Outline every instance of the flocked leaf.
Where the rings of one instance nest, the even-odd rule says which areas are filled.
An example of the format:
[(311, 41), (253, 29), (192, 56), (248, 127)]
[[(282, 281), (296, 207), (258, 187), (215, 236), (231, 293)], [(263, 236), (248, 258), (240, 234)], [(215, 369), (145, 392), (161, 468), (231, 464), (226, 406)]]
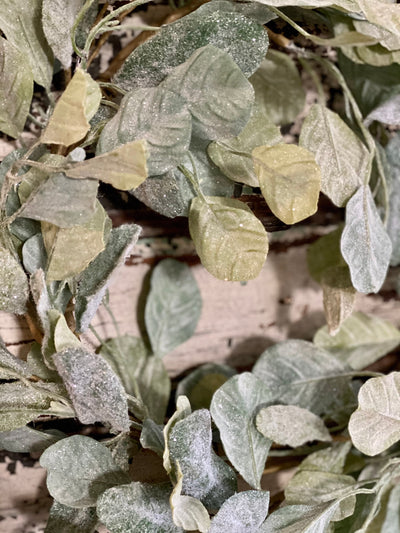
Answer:
[(20, 264), (10, 252), (4, 248), (0, 248), (0, 272), (1, 276), (0, 297), (0, 310), (11, 313), (22, 314), (26, 312), (26, 306), (29, 294), (28, 280)]
[(171, 389), (171, 382), (163, 362), (156, 354), (140, 360), (136, 369), (136, 375), (141, 397), (148, 410), (149, 415), (157, 422), (163, 422), (169, 401)]
[(211, 524), (210, 533), (220, 533), (229, 531), (231, 533), (258, 533), (261, 525), (267, 516), (269, 503), (269, 492), (248, 490), (235, 494), (225, 501), (217, 514), (213, 519)]
[(219, 279), (233, 281), (243, 281), (252, 279), (258, 276), (264, 264), (268, 250), (268, 236), (262, 224), (245, 204), (235, 199), (215, 197), (197, 197), (192, 202), (189, 215), (189, 230), (199, 256), (205, 268), (213, 275)]
[(140, 437), (140, 443), (143, 448), (149, 449), (153, 451), (162, 458), (164, 452), (165, 444), (163, 432), (163, 426), (157, 424), (149, 418), (143, 421), (143, 425)]
[(369, 21), (388, 30), (399, 37), (400, 33), (400, 9), (398, 5), (388, 5), (388, 3), (383, 0), (377, 0), (372, 3), (365, 0), (356, 0), (359, 6)]
[(349, 266), (353, 285), (359, 291), (365, 293), (378, 292), (384, 282), (392, 253), (392, 245), (378, 212), (370, 188), (362, 185), (346, 205), (346, 221), (341, 240), (341, 250), (344, 258)]
[(316, 212), (320, 189), (321, 179), (321, 173), (313, 154), (304, 148), (294, 145), (279, 144), (274, 146), (264, 146), (256, 148), (252, 152), (255, 170), (264, 197), (272, 212), (281, 220), (287, 224), (293, 224), (310, 216)]
[(196, 282), (188, 266), (173, 259), (167, 259), (158, 264), (151, 275), (151, 289), (146, 302), (145, 313), (146, 330), (149, 336), (153, 351), (157, 356), (163, 356), (190, 338), (193, 334), (200, 316), (202, 303), (200, 293)]
[(74, 435), (58, 442), (47, 448), (40, 458), (40, 465), (48, 470), (47, 487), (54, 499), (60, 503), (71, 507), (82, 508), (94, 506), (98, 497), (110, 487), (127, 482), (129, 478), (114, 462), (111, 453), (105, 446), (91, 438), (81, 435)]
[(28, 426), (24, 426), (13, 430), (12, 431), (0, 432), (0, 449), (4, 449), (12, 452), (23, 453), (42, 452), (48, 447), (66, 436), (65, 434), (57, 430), (39, 431)]
[(342, 227), (341, 226), (321, 237), (307, 248), (307, 264), (311, 275), (318, 283), (322, 283), (329, 271), (346, 266), (346, 263), (341, 255), (340, 246), (340, 242), (342, 231)]
[(373, 121), (378, 121), (387, 124), (392, 125), (396, 125), (400, 124), (400, 95), (396, 95), (378, 106), (378, 107), (371, 111), (365, 119), (365, 123), (368, 127)]
[(246, 372), (230, 379), (215, 392), (210, 409), (213, 419), (219, 430), (224, 449), (229, 460), (247, 482), (254, 488), (260, 488), (260, 480), (268, 453), (272, 442), (259, 433), (254, 424), (254, 417), (257, 407), (273, 400), (274, 396), (256, 376)]
[(40, 232), (34, 235), (26, 240), (23, 245), (22, 250), (22, 259), (23, 265), (26, 271), (32, 274), (39, 269), (45, 270), (47, 262), (47, 253), (44, 244), (43, 238)]
[(49, 516), (44, 533), (93, 533), (98, 522), (98, 518), (94, 507), (87, 507), (78, 509), (62, 504), (57, 501), (54, 501), (50, 510)]
[(188, 399), (184, 396), (179, 396), (176, 401), (176, 410), (165, 425), (163, 431), (164, 441), (163, 464), (164, 468), (168, 474), (174, 474), (173, 470), (174, 470), (172, 462), (170, 456), (169, 444), (169, 440), (170, 434), (174, 426), (180, 421), (188, 417), (191, 413), (191, 407)]
[(1, 341), (0, 346), (0, 379), (9, 379), (23, 377), (29, 377), (31, 374), (29, 367), (26, 362), (13, 355), (12, 353), (8, 351), (4, 344)]
[(398, 155), (400, 147), (400, 135), (398, 134), (391, 138), (386, 147), (386, 151), (387, 161), (390, 168), (391, 182), (391, 192), (389, 198), (389, 208), (388, 219), (386, 228), (389, 236), (392, 242), (392, 254), (390, 263), (392, 267), (400, 264), (400, 179), (400, 164), (398, 159)]

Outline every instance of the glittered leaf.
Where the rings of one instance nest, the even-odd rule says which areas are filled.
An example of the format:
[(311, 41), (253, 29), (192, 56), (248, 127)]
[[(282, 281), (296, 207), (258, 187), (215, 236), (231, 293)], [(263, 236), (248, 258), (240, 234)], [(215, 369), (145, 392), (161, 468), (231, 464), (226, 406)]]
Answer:
[(392, 253), (392, 245), (378, 212), (370, 188), (362, 185), (346, 205), (346, 221), (341, 240), (341, 249), (343, 257), (349, 266), (353, 285), (358, 291), (365, 293), (378, 292), (384, 282)]
[(218, 197), (197, 197), (192, 202), (189, 215), (189, 229), (197, 251), (204, 267), (218, 279), (233, 281), (243, 281), (252, 279), (258, 276), (264, 264), (268, 250), (268, 236), (261, 222), (257, 219), (246, 205), (238, 200)]
[(269, 504), (269, 492), (248, 490), (236, 494), (227, 499), (211, 522), (211, 526), (210, 533), (219, 533), (226, 531), (232, 533), (259, 533), (259, 529), (267, 516)]
[(175, 425), (180, 421), (188, 417), (191, 413), (191, 407), (188, 399), (184, 396), (179, 396), (176, 401), (176, 410), (170, 418), (164, 427), (163, 431), (164, 441), (163, 464), (165, 470), (169, 475), (173, 470), (173, 465), (171, 461), (169, 447), (169, 438), (172, 430)]
[(193, 133), (202, 138), (213, 140), (232, 137), (238, 135), (249, 119), (254, 98), (253, 88), (229, 54), (213, 46), (209, 45), (198, 50), (183, 64), (176, 68), (165, 80), (161, 86), (176, 93), (184, 99), (193, 118)]
[(10, 252), (4, 248), (0, 248), (0, 277), (1, 281), (0, 288), (0, 310), (5, 311), (9, 313), (22, 314), (26, 313), (26, 306), (29, 294), (28, 280), (20, 264)]
[(159, 356), (164, 356), (192, 336), (200, 316), (202, 303), (200, 293), (196, 282), (188, 266), (173, 259), (166, 259), (157, 265), (152, 274), (151, 281), (151, 289), (146, 302), (145, 317), (146, 328), (154, 353)]
[(400, 264), (400, 165), (398, 156), (400, 148), (400, 135), (398, 134), (391, 138), (386, 147), (387, 162), (390, 168), (391, 182), (391, 192), (389, 198), (389, 208), (388, 219), (386, 228), (389, 236), (392, 242), (392, 254), (390, 262), (390, 266), (396, 266)]
[(281, 144), (270, 147), (266, 146), (255, 148), (252, 153), (256, 175), (259, 181), (262, 193), (268, 205), (273, 213), (286, 224), (293, 224), (310, 216), (316, 212), (320, 189), (321, 177), (320, 169), (315, 160), (314, 155), (303, 147), (292, 145)]
[(8, 351), (4, 344), (1, 341), (0, 346), (0, 379), (17, 379), (20, 377), (29, 377), (31, 374), (30, 370), (26, 362), (18, 358)]
[(87, 507), (78, 509), (62, 504), (57, 501), (54, 501), (50, 510), (49, 516), (44, 533), (93, 533), (98, 522), (98, 518), (94, 507)]
[(26, 426), (10, 431), (0, 432), (0, 448), (12, 452), (23, 453), (42, 452), (48, 447), (66, 436), (65, 434), (57, 430), (39, 431), (28, 426)]
[(273, 400), (274, 396), (257, 377), (246, 372), (230, 379), (215, 392), (212, 400), (210, 409), (213, 419), (219, 430), (224, 449), (228, 459), (249, 485), (255, 488), (260, 488), (260, 480), (268, 453), (272, 442), (259, 433), (254, 423), (254, 417), (257, 407)]
[(70, 396), (79, 420), (85, 424), (91, 424), (97, 422), (102, 422), (110, 425), (113, 431), (129, 431), (130, 424), (127, 405), (126, 394), (119, 379), (110, 366), (102, 357), (80, 348), (70, 348), (56, 354), (54, 358), (55, 365), (65, 384)]
[(29, 110), (33, 93), (33, 79), (30, 66), (24, 54), (16, 47), (8, 41), (0, 37), (0, 131), (15, 138), (22, 132)]
[(299, 144), (314, 154), (316, 161), (321, 169), (321, 191), (327, 195), (335, 205), (342, 207), (364, 181), (369, 156), (367, 148), (341, 118), (334, 112), (319, 104), (314, 104), (308, 113), (301, 130)]
[(4, 383), (0, 385), (0, 431), (9, 431), (24, 426), (29, 422), (36, 419), (38, 416), (46, 413), (50, 406), (51, 400), (46, 394), (27, 386), (20, 382), (11, 382), (9, 383)]
[(372, 111), (369, 114), (365, 119), (365, 124), (370, 125), (374, 121), (378, 121), (386, 124), (393, 125), (400, 125), (400, 95), (397, 95), (381, 104), (376, 108)]
[(98, 497), (110, 487), (127, 482), (127, 476), (114, 462), (110, 451), (103, 445), (91, 438), (81, 435), (75, 435), (62, 440), (49, 447), (42, 455), (40, 459), (40, 465), (48, 470), (47, 486), (50, 493), (57, 502), (74, 508), (85, 508), (95, 505)]

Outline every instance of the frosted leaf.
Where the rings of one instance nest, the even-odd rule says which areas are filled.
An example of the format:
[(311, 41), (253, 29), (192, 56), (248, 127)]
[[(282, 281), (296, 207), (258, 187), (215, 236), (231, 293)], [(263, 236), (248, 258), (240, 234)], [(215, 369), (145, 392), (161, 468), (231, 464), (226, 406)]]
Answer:
[(259, 533), (321, 533), (327, 531), (330, 523), (339, 505), (339, 501), (334, 501), (314, 506), (308, 505), (289, 505), (281, 508), (272, 513), (266, 520), (260, 529)]
[(48, 447), (66, 436), (65, 434), (58, 430), (40, 431), (34, 429), (28, 426), (26, 426), (10, 431), (0, 432), (0, 449), (20, 453), (42, 452), (44, 450)]
[(173, 470), (173, 466), (171, 462), (169, 447), (169, 437), (171, 432), (173, 428), (177, 423), (185, 418), (191, 414), (191, 408), (190, 404), (188, 400), (185, 396), (179, 396), (176, 401), (176, 410), (170, 418), (164, 427), (163, 431), (164, 441), (165, 446), (163, 454), (163, 465), (165, 470), (169, 475)]
[[(357, 12), (358, 7), (358, 0), (318, 0), (318, 7), (326, 7), (334, 5), (342, 8), (347, 11), (353, 12)], [(277, 7), (291, 6), (304, 7), (310, 7), (310, 0), (255, 0), (260, 3), (265, 3), (270, 6)]]
[(16, 357), (11, 353), (10, 353), (2, 342), (0, 342), (0, 379), (9, 379), (16, 378), (20, 376), (29, 377), (31, 374), (30, 370), (26, 362)]
[(387, 231), (392, 243), (393, 248), (390, 263), (391, 266), (396, 266), (400, 264), (400, 164), (398, 159), (398, 155), (400, 148), (400, 136), (397, 132), (397, 135), (391, 138), (385, 149), (386, 151), (387, 161), (390, 168), (391, 182), (391, 192), (389, 198), (389, 209), (387, 225)]
[(259, 533), (259, 529), (267, 516), (270, 496), (268, 491), (257, 491), (249, 490), (238, 493), (226, 500), (217, 514), (213, 519), (211, 525), (210, 533), (221, 533), (225, 532), (236, 533)]
[(47, 254), (41, 233), (38, 233), (27, 239), (23, 245), (22, 250), (22, 259), (25, 270), (31, 274), (33, 274), (36, 270), (40, 269), (44, 270), (46, 268), (47, 260)]
[(152, 419), (148, 418), (143, 421), (143, 426), (140, 437), (140, 443), (143, 448), (149, 449), (153, 451), (158, 454), (161, 458), (163, 455), (165, 444), (163, 433), (163, 426), (156, 424)]
[(95, 527), (98, 522), (98, 518), (94, 507), (90, 507), (78, 509), (64, 505), (56, 501), (54, 501), (52, 505), (46, 526), (45, 533), (93, 533)]
[(28, 280), (20, 264), (10, 252), (4, 248), (0, 248), (0, 277), (1, 281), (0, 290), (0, 310), (5, 311), (9, 313), (22, 314), (26, 312), (26, 306), (29, 294)]

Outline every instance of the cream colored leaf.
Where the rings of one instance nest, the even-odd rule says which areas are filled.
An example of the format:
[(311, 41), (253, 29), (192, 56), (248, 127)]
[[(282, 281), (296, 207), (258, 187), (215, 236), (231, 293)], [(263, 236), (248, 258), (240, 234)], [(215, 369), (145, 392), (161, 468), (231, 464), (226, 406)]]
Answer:
[(382, 27), (396, 35), (400, 35), (400, 4), (389, 4), (385, 1), (379, 0), (375, 0), (372, 2), (369, 0), (357, 0), (359, 7), (361, 8), (369, 22), (376, 24)]
[(321, 183), (321, 176), (320, 169), (315, 160), (314, 155), (305, 148), (294, 145), (279, 144), (275, 146), (262, 146), (254, 149), (252, 153), (256, 173), (258, 177), (263, 196), (271, 210), (278, 218), (287, 224), (294, 224), (316, 213)]

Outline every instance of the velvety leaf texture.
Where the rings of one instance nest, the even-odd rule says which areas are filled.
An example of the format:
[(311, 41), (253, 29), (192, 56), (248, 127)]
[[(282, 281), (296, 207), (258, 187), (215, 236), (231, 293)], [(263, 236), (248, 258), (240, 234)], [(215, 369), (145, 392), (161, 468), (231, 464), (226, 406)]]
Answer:
[(0, 310), (17, 314), (22, 314), (26, 312), (26, 306), (29, 294), (28, 280), (20, 264), (8, 250), (0, 248), (0, 272), (1, 276), (0, 297)]
[(5, 379), (16, 378), (20, 376), (23, 377), (29, 377), (31, 374), (28, 364), (24, 361), (18, 358), (8, 351), (1, 341), (0, 346), (0, 378)]
[(391, 191), (389, 199), (389, 211), (387, 225), (387, 231), (392, 243), (392, 254), (390, 262), (391, 266), (396, 266), (400, 264), (400, 163), (398, 157), (400, 149), (400, 135), (398, 134), (391, 138), (386, 147), (386, 151), (387, 161), (390, 168), (391, 182)]
[(174, 523), (186, 530), (195, 530), (201, 533), (208, 533), (210, 526), (210, 518), (207, 510), (199, 500), (191, 496), (181, 495), (183, 477), (181, 472), (179, 469), (178, 476), (178, 480), (171, 495), (170, 500)]
[(334, 501), (314, 506), (308, 505), (291, 505), (285, 506), (277, 510), (268, 517), (261, 528), (259, 533), (324, 533), (329, 531), (329, 525), (339, 505), (340, 502)]
[(65, 434), (57, 430), (39, 431), (27, 426), (10, 431), (0, 432), (0, 448), (8, 451), (20, 453), (42, 452), (48, 447), (66, 436)]
[(78, 509), (64, 505), (56, 501), (54, 501), (50, 511), (48, 521), (46, 526), (45, 533), (93, 533), (98, 522), (98, 518), (94, 507), (89, 507)]
[(218, 513), (213, 519), (211, 525), (210, 533), (219, 533), (226, 531), (232, 533), (255, 533), (259, 532), (259, 528), (267, 516), (269, 503), (269, 492), (265, 491), (254, 491), (250, 490), (235, 494), (225, 501)]

